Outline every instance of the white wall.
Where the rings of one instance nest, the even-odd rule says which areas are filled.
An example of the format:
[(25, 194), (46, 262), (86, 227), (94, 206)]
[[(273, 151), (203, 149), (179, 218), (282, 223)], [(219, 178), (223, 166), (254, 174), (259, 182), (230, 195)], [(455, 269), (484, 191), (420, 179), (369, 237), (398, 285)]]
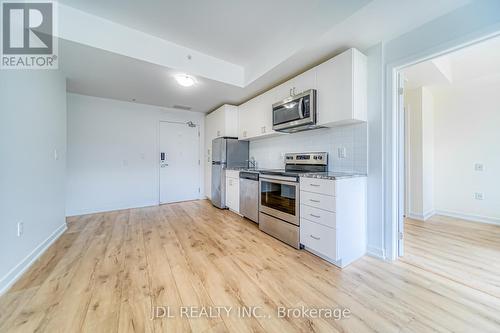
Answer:
[(424, 87), (420, 87), (406, 91), (405, 96), (405, 109), (407, 120), (406, 137), (407, 135), (406, 146), (406, 214), (411, 218), (421, 220), (425, 220), (434, 214), (434, 100), (430, 91)]
[[(68, 165), (66, 213), (69, 216), (95, 212), (146, 206), (157, 205), (159, 200), (158, 129), (160, 120), (185, 122), (190, 121), (201, 126), (199, 155), (202, 156), (204, 128), (203, 113), (180, 111), (158, 107), (74, 94), (68, 94)], [(203, 180), (203, 173), (200, 165), (199, 179)], [(201, 193), (203, 193), (203, 181), (200, 180)]]
[[(0, 74), (0, 251), (0, 293), (4, 291), (29, 265), (54, 240), (65, 230), (65, 197), (66, 123), (66, 94), (65, 79), (59, 71), (49, 70), (2, 70)], [(24, 234), (17, 238), (17, 222), (24, 223)], [(59, 159), (55, 160), (55, 150)]]
[(422, 87), (422, 137), (423, 147), (422, 154), (423, 158), (422, 171), (422, 187), (423, 191), (422, 196), (422, 214), (424, 220), (433, 215), (435, 209), (434, 202), (435, 191), (434, 184), (435, 175), (434, 171), (435, 161), (435, 140), (434, 136), (435, 130), (434, 119), (435, 115), (434, 98), (429, 89)]
[[(435, 203), (437, 212), (459, 216), (483, 221), (500, 223), (500, 77), (493, 81), (456, 84), (435, 91)], [(479, 172), (474, 170), (474, 163), (484, 163), (485, 171)], [(474, 200), (474, 192), (484, 193), (484, 200)]]
[[(386, 255), (389, 259), (396, 259), (397, 251), (398, 194), (397, 185), (397, 163), (398, 153), (397, 146), (398, 124), (394, 106), (395, 100), (393, 95), (395, 82), (393, 78), (394, 70), (400, 66), (412, 63), (462, 45), (500, 32), (500, 1), (494, 0), (471, 1), (472, 2), (448, 14), (442, 16), (390, 41), (384, 41), (383, 60), (384, 80), (382, 84), (384, 97), (383, 120), (381, 127), (383, 139), (383, 150), (380, 163), (382, 163), (384, 171), (382, 187), (383, 195), (382, 202), (384, 214), (383, 233)], [(369, 151), (373, 148), (370, 141)]]
[(368, 160), (367, 199), (368, 214), (367, 215), (367, 252), (371, 255), (384, 258), (385, 256), (383, 213), (383, 163), (382, 159), (383, 153), (382, 147), (383, 139), (382, 123), (383, 97), (383, 44), (380, 43), (363, 52), (368, 57), (368, 100), (367, 104), (368, 108)]
[[(287, 134), (276, 137), (262, 139), (250, 142), (250, 157), (254, 157), (257, 162), (257, 168), (284, 168), (284, 153), (309, 152), (328, 152), (328, 168), (330, 171), (345, 172), (354, 172), (366, 174), (367, 170), (367, 127), (366, 123), (362, 123), (352, 125)], [(337, 152), (340, 147), (346, 147), (346, 159), (339, 159)]]

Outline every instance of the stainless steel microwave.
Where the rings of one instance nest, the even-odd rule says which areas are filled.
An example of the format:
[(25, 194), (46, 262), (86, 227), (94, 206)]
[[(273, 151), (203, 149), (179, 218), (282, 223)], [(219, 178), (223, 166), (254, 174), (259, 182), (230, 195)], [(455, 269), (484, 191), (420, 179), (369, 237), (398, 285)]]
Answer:
[(316, 128), (316, 89), (310, 89), (300, 94), (292, 96), (281, 101), (273, 104), (272, 108), (273, 130), (290, 133), (310, 129)]

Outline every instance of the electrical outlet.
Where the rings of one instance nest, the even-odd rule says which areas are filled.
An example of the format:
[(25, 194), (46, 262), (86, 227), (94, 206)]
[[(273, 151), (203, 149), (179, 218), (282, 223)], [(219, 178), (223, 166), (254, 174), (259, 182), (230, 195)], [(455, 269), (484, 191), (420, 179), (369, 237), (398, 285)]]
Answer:
[(474, 170), (480, 172), (484, 171), (484, 164), (480, 163), (475, 163), (474, 166)]
[(18, 222), (17, 227), (17, 236), (20, 237), (23, 235), (24, 231), (24, 226), (23, 222)]
[(345, 159), (346, 157), (346, 148), (344, 147), (339, 147), (338, 150), (338, 158), (341, 159)]
[(480, 192), (475, 192), (474, 195), (474, 199), (479, 200), (483, 200), (484, 198), (484, 194)]

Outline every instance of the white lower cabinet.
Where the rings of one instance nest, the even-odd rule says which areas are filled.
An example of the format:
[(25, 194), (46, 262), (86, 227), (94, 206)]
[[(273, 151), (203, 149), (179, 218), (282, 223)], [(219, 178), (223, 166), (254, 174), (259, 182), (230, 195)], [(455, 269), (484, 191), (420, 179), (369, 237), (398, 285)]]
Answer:
[(230, 210), (239, 214), (239, 171), (229, 170), (226, 173), (226, 205)]
[(367, 215), (366, 198), (366, 177), (355, 177), (333, 180), (304, 178), (300, 178), (300, 242), (305, 249), (340, 267), (344, 267), (366, 254), (366, 219)]
[(336, 229), (327, 227), (323, 225), (305, 219), (301, 219), (300, 232), (300, 241), (306, 248), (315, 251), (318, 255), (323, 255), (326, 259), (335, 263), (338, 260), (337, 255)]

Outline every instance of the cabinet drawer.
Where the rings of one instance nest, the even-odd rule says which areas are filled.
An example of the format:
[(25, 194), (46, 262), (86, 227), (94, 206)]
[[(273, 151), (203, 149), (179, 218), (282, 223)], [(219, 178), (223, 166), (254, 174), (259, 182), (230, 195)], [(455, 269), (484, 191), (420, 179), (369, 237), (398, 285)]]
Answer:
[(306, 219), (323, 225), (332, 228), (336, 228), (336, 217), (335, 213), (306, 205), (302, 204), (300, 207), (300, 215), (301, 219)]
[(300, 193), (300, 205), (304, 204), (310, 206), (318, 208), (332, 212), (336, 212), (335, 201), (335, 197), (322, 194), (315, 193), (302, 191)]
[(336, 230), (331, 228), (326, 227), (317, 223), (302, 219), (300, 226), (300, 243), (304, 245), (310, 249), (319, 253), (325, 256), (334, 260), (337, 260), (337, 251)]
[(239, 171), (237, 170), (226, 170), (226, 177), (231, 178), (239, 178)]
[(312, 192), (317, 193), (333, 196), (335, 196), (335, 180), (322, 179), (302, 177), (300, 180), (300, 189), (304, 191)]

